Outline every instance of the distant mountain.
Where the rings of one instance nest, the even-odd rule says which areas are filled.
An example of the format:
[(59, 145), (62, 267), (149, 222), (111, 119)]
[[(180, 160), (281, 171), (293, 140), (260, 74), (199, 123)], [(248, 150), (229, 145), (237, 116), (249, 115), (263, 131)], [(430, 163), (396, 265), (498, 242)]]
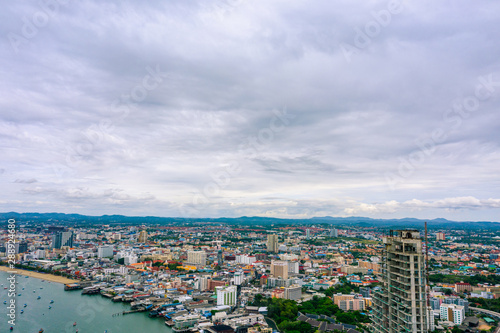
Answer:
[(328, 216), (305, 219), (288, 219), (254, 216), (250, 217), (246, 216), (235, 218), (219, 217), (221, 218), (193, 218), (171, 217), (141, 216), (108, 215), (96, 216), (90, 216), (78, 214), (50, 213), (25, 213), (9, 212), (7, 213), (0, 213), (0, 221), (6, 221), (9, 219), (14, 219), (22, 223), (78, 224), (155, 224), (174, 225), (208, 223), (219, 223), (237, 225), (259, 225), (268, 226), (274, 224), (299, 225), (306, 225), (311, 224), (327, 226), (329, 225), (338, 226), (392, 228), (407, 228), (411, 227), (422, 228), (427, 221), (429, 228), (450, 228), (471, 229), (478, 228), (495, 229), (500, 228), (500, 222), (478, 221), (474, 221), (462, 222), (452, 221), (442, 218), (427, 220), (412, 218), (390, 219), (376, 219), (365, 217), (336, 217)]

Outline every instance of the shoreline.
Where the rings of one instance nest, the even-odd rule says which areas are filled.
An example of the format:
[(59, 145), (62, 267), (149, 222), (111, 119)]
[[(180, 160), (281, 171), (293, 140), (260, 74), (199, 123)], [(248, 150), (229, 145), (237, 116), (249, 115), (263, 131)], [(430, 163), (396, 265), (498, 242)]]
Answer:
[(26, 276), (39, 279), (62, 284), (75, 283), (80, 282), (77, 280), (75, 280), (60, 276), (58, 276), (51, 274), (40, 273), (38, 272), (21, 269), (15, 268), (16, 269), (11, 269), (7, 266), (0, 266), (0, 271), (7, 272), (15, 272), (15, 274)]

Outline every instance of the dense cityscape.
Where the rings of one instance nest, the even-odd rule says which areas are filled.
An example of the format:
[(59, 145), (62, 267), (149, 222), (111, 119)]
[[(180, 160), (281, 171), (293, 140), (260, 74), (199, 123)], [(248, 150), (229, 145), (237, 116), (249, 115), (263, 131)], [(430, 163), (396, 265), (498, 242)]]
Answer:
[(60, 283), (65, 292), (107, 298), (111, 301), (129, 303), (129, 310), (116, 315), (126, 315), (137, 312), (156, 321), (161, 320), (175, 332), (317, 332), (486, 332), (496, 330), (500, 313), (500, 249), (498, 245), (500, 231), (494, 223), (489, 228), (465, 228), (423, 229), (376, 227), (289, 223), (244, 225), (231, 223), (187, 221), (167, 225), (146, 223), (129, 225), (114, 223), (103, 225), (73, 222), (69, 227), (62, 221), (36, 221), (16, 221), (16, 240), (9, 243), (9, 229), (6, 224), (0, 237), (2, 264), (7, 265), (10, 259), (15, 259), (15, 272)]

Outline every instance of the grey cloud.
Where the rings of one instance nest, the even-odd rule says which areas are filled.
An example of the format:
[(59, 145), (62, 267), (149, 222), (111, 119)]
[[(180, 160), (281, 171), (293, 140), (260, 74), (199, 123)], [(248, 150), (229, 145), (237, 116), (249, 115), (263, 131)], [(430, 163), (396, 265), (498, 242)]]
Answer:
[(13, 182), (16, 183), (22, 183), (27, 184), (36, 183), (37, 181), (36, 179), (32, 178), (28, 179), (17, 179)]
[[(348, 63), (340, 44), (355, 45), (356, 31), (375, 19), (373, 15), (387, 8), (387, 0), (362, 3), (318, 1), (312, 4), (271, 1), (206, 1), (151, 1), (146, 4), (133, 2), (89, 1), (60, 7), (58, 13), (15, 51), (8, 38), (1, 38), (0, 140), (1, 170), (10, 170), (0, 210), (63, 210), (94, 213), (137, 212), (144, 206), (145, 215), (178, 215), (184, 205), (192, 205), (197, 195), (215, 182), (212, 175), (224, 173), (230, 163), (241, 168), (208, 199), (206, 214), (309, 216), (360, 212), (377, 218), (428, 214), (438, 217), (481, 219), (498, 217), (494, 200), (499, 197), (497, 167), (500, 163), (498, 119), (500, 67), (497, 23), (500, 3), (490, 2), (481, 5), (459, 0), (452, 5), (429, 2), (409, 3), (362, 48), (357, 48)], [(0, 12), (0, 31), (3, 37), (12, 32), (22, 36), (23, 19), (42, 9), (39, 5), (11, 2)], [(395, 189), (389, 188), (385, 176), (387, 172), (397, 175), (413, 152), (423, 154), (417, 140), (428, 140), (435, 129), (442, 129), (447, 138), (433, 144), (434, 150), (402, 178)], [(491, 94), (476, 110), (462, 117), (452, 110), (454, 102), (473, 96), (480, 76), (494, 75)], [(273, 111), (285, 108), (295, 117), (255, 153), (240, 146), (268, 130)], [(157, 66), (164, 75), (154, 88), (144, 88), (157, 81), (147, 77)], [(20, 189), (19, 182), (32, 179), (43, 185)], [(462, 199), (450, 203), (450, 192), (457, 198), (476, 197), (480, 204)], [(286, 199), (270, 202), (269, 197)]]

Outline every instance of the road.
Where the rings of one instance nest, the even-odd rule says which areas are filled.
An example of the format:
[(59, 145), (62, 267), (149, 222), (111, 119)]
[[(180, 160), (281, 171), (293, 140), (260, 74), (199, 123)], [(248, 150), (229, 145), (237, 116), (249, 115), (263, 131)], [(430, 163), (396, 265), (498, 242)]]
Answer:
[(470, 307), (469, 305), (469, 309), (472, 310), (484, 313), (489, 315), (493, 317), (495, 317), (500, 320), (500, 313), (498, 312), (491, 311), (486, 309), (474, 307)]
[[(272, 319), (266, 316), (265, 315), (265, 319), (269, 326), (271, 326), (273, 329), (274, 330), (279, 332), (279, 330), (275, 321)], [(496, 331), (495, 333), (497, 333)]]
[[(485, 309), (474, 307), (469, 307), (470, 310), (478, 311), (496, 318), (496, 319), (500, 320), (500, 313), (492, 311)], [(500, 322), (499, 324), (494, 333), (500, 333)]]

